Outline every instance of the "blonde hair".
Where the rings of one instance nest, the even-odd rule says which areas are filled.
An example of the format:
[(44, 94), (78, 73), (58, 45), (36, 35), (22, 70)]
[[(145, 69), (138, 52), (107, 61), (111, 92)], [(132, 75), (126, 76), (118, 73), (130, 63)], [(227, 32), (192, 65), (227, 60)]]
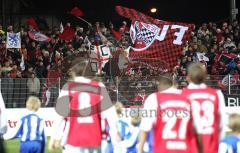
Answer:
[(205, 80), (207, 76), (207, 72), (205, 67), (202, 67), (204, 66), (200, 63), (194, 63), (190, 64), (190, 65), (187, 70), (188, 76), (188, 77), (192, 83), (193, 82), (195, 84), (199, 84), (204, 83)]
[(232, 114), (230, 114), (229, 119), (229, 124), (228, 125), (231, 130), (232, 128), (232, 132), (240, 132), (240, 114), (234, 113)]
[(132, 115), (131, 124), (134, 126), (138, 126), (140, 124), (141, 120), (141, 113), (139, 112), (137, 113), (133, 116)]
[(120, 102), (116, 102), (115, 106), (117, 114), (120, 115), (122, 114), (123, 108), (124, 107), (122, 103)]
[(26, 108), (31, 111), (36, 111), (34, 112), (38, 111), (39, 107), (40, 109), (41, 104), (40, 100), (38, 100), (40, 99), (34, 96), (30, 96), (27, 101), (26, 104)]

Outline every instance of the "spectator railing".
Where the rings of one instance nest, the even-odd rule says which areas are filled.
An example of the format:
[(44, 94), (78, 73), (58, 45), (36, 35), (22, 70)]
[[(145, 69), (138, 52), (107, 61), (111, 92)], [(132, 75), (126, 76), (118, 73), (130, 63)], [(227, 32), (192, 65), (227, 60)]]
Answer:
[[(42, 102), (42, 107), (54, 107), (60, 91), (61, 87), (66, 83), (66, 79), (61, 78), (55, 79), (57, 78), (51, 79), (40, 79), (40, 88), (38, 93), (33, 93), (29, 91), (27, 84), (28, 78), (1, 78), (1, 86), (0, 86), (3, 98), (7, 108), (18, 108), (25, 107), (25, 103), (28, 97), (32, 95), (39, 97)], [(143, 97), (148, 95), (153, 92), (157, 91), (157, 85), (156, 87), (155, 77), (148, 78), (144, 77), (138, 77), (133, 80), (129, 77), (121, 77), (121, 78), (110, 80), (105, 80), (105, 78), (99, 78), (106, 86), (110, 96), (113, 101), (121, 101), (124, 105), (128, 106), (137, 105), (141, 105), (143, 101)], [(231, 81), (230, 75), (224, 85), (221, 80), (226, 76), (209, 76), (206, 81), (206, 84), (212, 87), (222, 90), (224, 94), (229, 95), (236, 95), (240, 93), (240, 81)], [(178, 88), (182, 88), (187, 85), (186, 77), (177, 77)]]

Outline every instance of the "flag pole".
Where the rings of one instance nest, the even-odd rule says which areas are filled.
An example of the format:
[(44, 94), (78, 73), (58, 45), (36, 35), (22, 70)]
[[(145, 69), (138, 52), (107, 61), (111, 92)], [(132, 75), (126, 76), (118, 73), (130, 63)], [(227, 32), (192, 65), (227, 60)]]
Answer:
[(86, 23), (91, 26), (91, 24), (87, 21), (84, 19), (80, 17), (77, 17), (76, 15), (76, 17)]

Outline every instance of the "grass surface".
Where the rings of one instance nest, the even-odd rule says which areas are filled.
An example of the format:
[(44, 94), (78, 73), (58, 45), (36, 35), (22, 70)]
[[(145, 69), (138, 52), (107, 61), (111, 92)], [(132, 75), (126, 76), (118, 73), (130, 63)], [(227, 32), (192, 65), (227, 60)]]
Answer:
[[(15, 139), (13, 140), (9, 140), (5, 141), (6, 153), (19, 153), (20, 142), (19, 139)], [(47, 148), (48, 145), (46, 145), (45, 148), (45, 153), (61, 153), (61, 150), (59, 149), (54, 152), (50, 152)], [(46, 139), (49, 140), (49, 139), (50, 138)], [(48, 140), (47, 142), (49, 142)]]

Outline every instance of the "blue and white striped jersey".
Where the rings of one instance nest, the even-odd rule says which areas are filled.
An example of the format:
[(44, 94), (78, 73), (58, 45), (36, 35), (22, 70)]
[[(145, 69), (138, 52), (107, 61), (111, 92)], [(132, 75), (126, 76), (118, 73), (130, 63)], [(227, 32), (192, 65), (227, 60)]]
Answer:
[(45, 142), (44, 124), (43, 118), (42, 120), (38, 115), (34, 113), (31, 113), (21, 118), (21, 122), (20, 127), (15, 137), (20, 137), (20, 141), (22, 142), (31, 141), (41, 141)]
[(240, 137), (235, 135), (230, 135), (226, 137), (220, 142), (219, 149), (218, 153), (240, 153)]

